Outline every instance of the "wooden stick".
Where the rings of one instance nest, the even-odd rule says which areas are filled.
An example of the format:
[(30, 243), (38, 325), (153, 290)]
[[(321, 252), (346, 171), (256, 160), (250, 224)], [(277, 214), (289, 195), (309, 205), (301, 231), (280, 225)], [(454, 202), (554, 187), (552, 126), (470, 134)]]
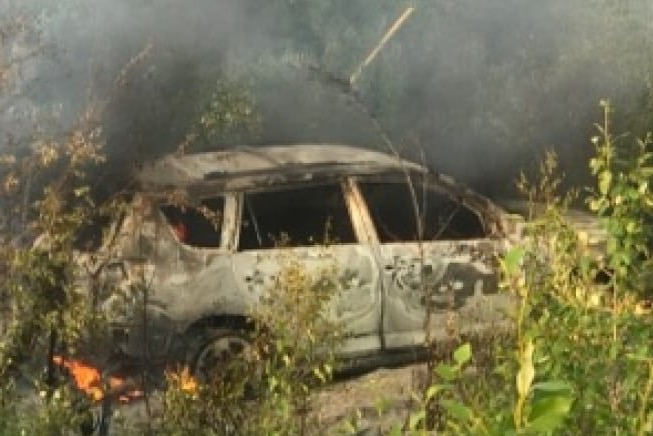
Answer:
[(349, 81), (351, 86), (356, 81), (366, 66), (371, 63), (390, 38), (397, 32), (414, 11), (414, 7), (408, 7), (383, 36), (378, 44), (373, 49), (350, 77)]

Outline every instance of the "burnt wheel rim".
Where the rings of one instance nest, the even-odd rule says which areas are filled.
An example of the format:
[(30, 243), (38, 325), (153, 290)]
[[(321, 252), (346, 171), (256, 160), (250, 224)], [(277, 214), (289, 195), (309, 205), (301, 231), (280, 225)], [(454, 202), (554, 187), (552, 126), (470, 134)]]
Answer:
[(250, 345), (245, 338), (236, 335), (228, 335), (213, 339), (201, 349), (196, 359), (195, 364), (193, 369), (196, 376), (201, 379), (207, 381), (219, 375), (225, 374), (228, 369), (233, 366), (234, 362), (245, 359), (250, 349)]

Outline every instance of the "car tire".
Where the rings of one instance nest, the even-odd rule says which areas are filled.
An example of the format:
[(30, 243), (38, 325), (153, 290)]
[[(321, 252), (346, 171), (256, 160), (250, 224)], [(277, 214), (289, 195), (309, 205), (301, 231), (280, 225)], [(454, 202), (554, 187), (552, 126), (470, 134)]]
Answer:
[(205, 335), (207, 337), (192, 358), (189, 366), (194, 377), (200, 381), (206, 383), (216, 379), (216, 377), (223, 377), (238, 376), (238, 372), (247, 370), (246, 366), (253, 361), (253, 348), (247, 334), (241, 331), (227, 330), (215, 330)]

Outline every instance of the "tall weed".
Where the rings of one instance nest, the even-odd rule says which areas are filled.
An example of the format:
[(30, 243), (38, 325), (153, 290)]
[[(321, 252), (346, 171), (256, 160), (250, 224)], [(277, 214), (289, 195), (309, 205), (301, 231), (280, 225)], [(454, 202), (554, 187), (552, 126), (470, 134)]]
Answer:
[[(441, 382), (431, 386), (427, 392), (447, 390), (455, 393), (455, 407), (441, 399), (443, 414), (441, 431), (453, 434), (646, 434), (652, 431), (653, 415), (650, 411), (650, 397), (653, 384), (650, 336), (652, 324), (646, 286), (651, 230), (651, 201), (649, 185), (653, 169), (648, 139), (622, 145), (610, 131), (610, 105), (603, 103), (605, 117), (594, 140), (596, 155), (590, 162), (590, 169), (596, 177), (596, 187), (588, 197), (589, 206), (606, 230), (606, 244), (594, 245), (589, 235), (575, 227), (567, 212), (575, 194), (560, 197), (556, 192), (561, 180), (556, 174), (555, 156), (549, 153), (541, 167), (540, 182), (531, 183), (523, 177), (519, 184), (531, 203), (531, 218), (522, 242), (507, 252), (502, 259), (503, 287), (520, 298), (515, 315), (516, 336), (510, 341), (512, 350), (498, 349), (492, 357), (491, 371), (466, 378), (459, 369), (461, 361), (454, 356), (454, 366), (441, 364), (435, 367)], [(488, 340), (483, 346), (492, 348), (498, 345)]]

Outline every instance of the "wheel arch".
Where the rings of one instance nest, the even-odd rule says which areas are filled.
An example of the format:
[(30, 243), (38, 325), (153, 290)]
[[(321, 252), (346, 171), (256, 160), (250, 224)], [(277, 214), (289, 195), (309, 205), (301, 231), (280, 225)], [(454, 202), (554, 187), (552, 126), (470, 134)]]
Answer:
[(252, 331), (255, 327), (255, 322), (251, 317), (240, 314), (210, 314), (202, 317), (189, 324), (184, 331), (184, 336), (195, 335), (206, 330), (212, 330), (216, 329), (242, 331)]

